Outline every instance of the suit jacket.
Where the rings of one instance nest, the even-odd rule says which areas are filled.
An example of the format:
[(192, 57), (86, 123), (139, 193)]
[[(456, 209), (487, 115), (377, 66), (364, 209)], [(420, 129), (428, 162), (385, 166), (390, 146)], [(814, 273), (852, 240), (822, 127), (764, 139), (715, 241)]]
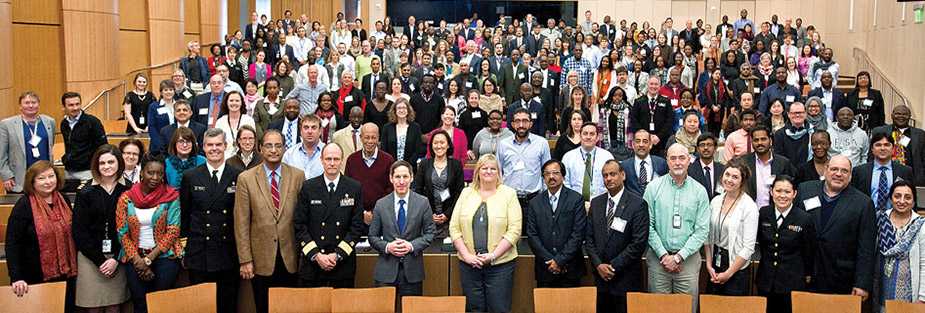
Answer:
[[(178, 125), (175, 123), (164, 127), (159, 130), (161, 137), (166, 139), (163, 145), (151, 146), (149, 152), (153, 154), (165, 154), (168, 149), (167, 145), (169, 145), (170, 140), (177, 129)], [(188, 126), (193, 132), (201, 151), (202, 151), (204, 133), (206, 130), (206, 125), (200, 123), (192, 120), (190, 120)]]
[[(362, 143), (358, 137), (355, 144), (354, 141), (353, 127), (348, 124), (343, 128), (337, 130), (333, 135), (330, 142), (338, 144), (341, 148), (344, 156), (348, 156), (357, 151), (362, 150)], [(341, 162), (341, 171), (343, 172), (346, 166), (346, 157), (344, 157), (344, 162)], [(359, 134), (359, 129), (357, 129), (357, 134)]]
[[(837, 116), (838, 110), (842, 107), (847, 106), (847, 100), (846, 95), (833, 86), (832, 98), (832, 102), (831, 109), (832, 109), (831, 116)], [(815, 97), (823, 98), (823, 91), (821, 87), (818, 87), (813, 89), (808, 93), (807, 98), (817, 96)]]
[[(211, 105), (210, 101), (211, 97), (211, 92), (205, 92), (205, 93), (195, 96), (191, 105), (193, 111), (191, 120), (207, 126), (209, 125), (209, 110)], [(222, 100), (228, 94), (226, 93), (222, 94)], [(217, 117), (220, 117), (222, 115), (222, 111), (218, 113)], [(219, 107), (222, 105), (220, 103)]]
[(267, 55), (267, 64), (275, 64), (284, 59), (284, 57), (288, 57), (290, 64), (298, 64), (294, 51), (293, 47), (287, 44), (284, 46), (286, 51), (282, 51), (279, 44), (272, 44)]
[(521, 98), (519, 90), (521, 84), (529, 81), (529, 75), (527, 67), (522, 63), (517, 65), (516, 70), (516, 75), (510, 62), (510, 60), (502, 65), (500, 75), (498, 75), (498, 86), (500, 87), (507, 104), (511, 104), (515, 101)]
[[(424, 280), (425, 274), (423, 257), (424, 251), (433, 242), (435, 231), (431, 208), (426, 197), (409, 190), (407, 197), (406, 212), (406, 220), (404, 232), (399, 232), (397, 221), (397, 209), (395, 205), (395, 193), (390, 193), (376, 202), (373, 215), (373, 219), (369, 227), (369, 244), (380, 253), (374, 271), (374, 280), (381, 283), (392, 283), (400, 281), (399, 275), (399, 265), (403, 265), (403, 273), (408, 283), (416, 283)], [(402, 257), (397, 257), (386, 252), (386, 245), (398, 237), (411, 243), (414, 250)]]
[(451, 216), (464, 186), (464, 178), (463, 165), (460, 160), (452, 158), (448, 158), (446, 167), (447, 177), (447, 183), (450, 195), (449, 198), (442, 201), (433, 195), (433, 184), (431, 179), (434, 169), (433, 162), (433, 158), (425, 158), (419, 163), (414, 179), (414, 184), (415, 192), (424, 196), (430, 200), (430, 207), (434, 210), (434, 214), (437, 214), (438, 210), (447, 217)]
[(296, 194), (303, 186), (304, 174), (302, 170), (280, 163), (279, 191), (281, 200), (279, 214), (273, 206), (267, 172), (264, 166), (257, 166), (245, 171), (238, 176), (235, 196), (234, 219), (235, 237), (240, 264), (253, 262), (255, 275), (270, 276), (274, 272), (277, 254), (281, 254), (286, 270), (290, 273), (296, 273), (298, 266), (297, 248), (293, 228), (293, 219), (297, 204)]
[(799, 185), (799, 201), (794, 204), (799, 204), (810, 214), (816, 229), (816, 247), (813, 255), (814, 261), (813, 289), (818, 292), (847, 294), (851, 292), (852, 287), (857, 287), (868, 291), (872, 291), (875, 268), (876, 238), (877, 232), (874, 209), (870, 198), (854, 188), (849, 186), (842, 191), (827, 223), (822, 226), (821, 215), (822, 208), (806, 209), (806, 199), (818, 198), (821, 203), (824, 181), (814, 181)]
[[(403, 156), (403, 160), (407, 161), (415, 167), (419, 158), (424, 156), (424, 152), (423, 135), (419, 125), (415, 122), (411, 122), (407, 128)], [(387, 123), (380, 131), (381, 146), (382, 150), (397, 158), (398, 140), (398, 135), (395, 123)]]
[[(872, 161), (860, 165), (853, 168), (851, 186), (852, 186), (862, 193), (873, 199), (873, 195), (871, 193), (871, 182), (874, 175), (874, 163), (877, 161)], [(913, 172), (911, 168), (896, 161), (891, 161), (892, 175), (891, 183), (901, 179), (906, 181), (913, 182)]]
[(525, 43), (527, 52), (534, 56), (535, 56), (537, 52), (542, 46), (542, 44), (545, 39), (545, 37), (541, 35), (538, 35), (539, 38), (535, 38), (533, 33), (529, 33), (528, 35), (525, 35)]
[[(27, 144), (24, 141), (24, 130), (22, 125), (23, 121), (21, 115), (15, 115), (0, 121), (0, 177), (4, 180), (14, 178), (15, 184), (13, 192), (22, 192), (26, 170), (26, 153), (31, 153), (30, 149), (26, 148)], [(49, 138), (47, 142), (49, 154), (53, 154), (54, 141), (55, 135), (55, 122), (53, 118), (43, 114), (39, 114), (37, 118), (41, 121)]]
[[(547, 128), (546, 127), (547, 114), (546, 116), (544, 105), (534, 98), (530, 98), (527, 105), (523, 105), (524, 99), (519, 99), (509, 103), (507, 110), (507, 121), (513, 121), (514, 112), (519, 108), (526, 107), (533, 121), (533, 125), (529, 132), (540, 136), (545, 137)], [(508, 126), (513, 133), (513, 124), (509, 123)]]
[(815, 247), (816, 231), (812, 216), (795, 205), (783, 220), (779, 228), (776, 223), (775, 207), (772, 205), (761, 208), (759, 212), (759, 222), (757, 238), (762, 261), (758, 265), (756, 285), (759, 291), (765, 293), (788, 293), (795, 290), (807, 290), (805, 276), (812, 276), (813, 270), (813, 255)]
[(226, 163), (221, 175), (217, 184), (213, 181), (207, 165), (201, 165), (193, 169), (184, 172), (180, 190), (181, 218), (181, 237), (187, 238), (184, 257), (186, 267), (190, 269), (209, 272), (231, 270), (238, 268), (238, 258), (234, 238), (234, 213), (236, 185), (236, 179), (242, 170)]
[[(268, 129), (273, 129), (279, 131), (284, 137), (284, 143), (286, 134), (283, 129), (285, 121), (285, 116), (281, 117), (283, 118), (279, 118), (269, 123)], [(301, 142), (301, 133), (299, 129), (299, 125), (301, 125), (301, 118), (297, 118), (293, 126), (293, 133), (295, 133), (296, 137), (294, 142), (296, 143)]]
[[(633, 157), (620, 162), (621, 166), (626, 174), (624, 184), (627, 190), (634, 192), (639, 196), (643, 195), (645, 191), (639, 184), (638, 179), (638, 174), (636, 171), (636, 156)], [(655, 173), (654, 177), (666, 175), (668, 171), (667, 161), (663, 158), (654, 155), (650, 155), (651, 162), (650, 167)], [(648, 180), (649, 184), (655, 178)]]
[(510, 63), (510, 58), (503, 56), (497, 56), (493, 55), (488, 57), (490, 64), (490, 69), (491, 73), (495, 74), (496, 77), (500, 78), (501, 72), (501, 67), (505, 64)]
[[(375, 87), (372, 83), (372, 74), (367, 74), (362, 77), (360, 86), (366, 98), (367, 103), (371, 101), (373, 92)], [(377, 81), (385, 81), (390, 88), (386, 88), (388, 93), (391, 89), (391, 79), (388, 74), (381, 70)]]
[(615, 207), (614, 220), (620, 219), (626, 222), (623, 231), (616, 230), (609, 225), (607, 219), (607, 204), (610, 193), (605, 193), (592, 199), (588, 217), (589, 221), (586, 225), (584, 250), (590, 259), (593, 269), (602, 264), (610, 264), (614, 269), (615, 275), (611, 281), (605, 281), (593, 270), (595, 281), (600, 292), (605, 292), (612, 295), (620, 295), (630, 291), (641, 291), (642, 271), (639, 261), (646, 250), (649, 233), (649, 215), (647, 203), (639, 196), (625, 190)]
[[(364, 228), (361, 185), (351, 178), (341, 175), (333, 193), (329, 192), (324, 179), (324, 175), (320, 175), (304, 182), (298, 197), (298, 205), (295, 215), (295, 237), (300, 243), (300, 278), (306, 280), (353, 280), (356, 270), (356, 254), (353, 247), (360, 239)], [(325, 254), (336, 253), (339, 259), (335, 268), (330, 271), (324, 271), (313, 259), (318, 253)]]
[[(675, 121), (675, 117), (674, 112), (668, 98), (658, 95), (655, 101), (655, 108), (654, 112), (650, 111), (649, 104), (649, 97), (645, 92), (639, 95), (630, 109), (629, 116), (629, 125), (630, 131), (634, 132), (639, 129), (645, 129), (656, 135), (660, 138), (660, 142), (652, 148), (652, 154), (660, 154), (666, 150), (666, 144), (667, 140), (673, 133), (673, 128)], [(654, 128), (650, 127), (650, 123), (654, 123)]]
[[(779, 175), (784, 174), (795, 178), (794, 168), (786, 157), (778, 154), (773, 154), (771, 162), (771, 175)], [(752, 175), (749, 176), (748, 183), (746, 190), (746, 193), (754, 199), (756, 199), (757, 185), (756, 174), (756, 155), (755, 152), (741, 156), (749, 168)]]
[[(245, 40), (255, 43), (256, 37), (255, 39), (256, 34), (253, 27), (253, 23), (248, 23), (250, 24), (247, 24), (244, 30)], [(259, 23), (257, 23), (257, 29), (263, 29), (266, 27)]]
[[(527, 217), (525, 230), (529, 244), (535, 256), (535, 277), (537, 281), (554, 281), (560, 274), (577, 280), (584, 276), (586, 270), (581, 249), (584, 238), (584, 233), (587, 222), (587, 215), (584, 208), (584, 202), (581, 194), (562, 186), (558, 198), (555, 212), (550, 205), (549, 191), (544, 190), (531, 199), (529, 208), (525, 208)], [(558, 275), (548, 271), (548, 266), (545, 262), (553, 260), (565, 271)]]
[[(711, 180), (713, 185), (711, 194), (708, 194), (708, 199), (712, 199), (719, 194), (716, 190), (716, 187), (721, 185), (721, 179), (726, 166), (721, 163), (714, 160), (712, 167), (712, 176)], [(688, 168), (688, 175), (706, 188), (707, 188), (707, 181), (705, 177), (705, 173), (699, 158), (698, 157)]]
[[(914, 173), (915, 186), (925, 186), (925, 131), (919, 128), (909, 127), (905, 131), (903, 135), (910, 138), (909, 143), (905, 148), (906, 165), (912, 168)], [(893, 133), (894, 125), (885, 125), (873, 129), (871, 132), (872, 134), (877, 132), (889, 134)]]

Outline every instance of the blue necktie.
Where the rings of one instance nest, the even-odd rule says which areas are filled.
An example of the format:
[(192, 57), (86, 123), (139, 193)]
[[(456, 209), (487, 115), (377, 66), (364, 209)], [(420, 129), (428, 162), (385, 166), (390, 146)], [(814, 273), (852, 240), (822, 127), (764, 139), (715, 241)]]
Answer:
[(880, 173), (877, 191), (878, 196), (877, 201), (877, 210), (885, 210), (887, 205), (888, 197), (888, 190), (889, 188), (887, 178), (887, 167), (879, 167)]
[(290, 121), (288, 124), (285, 138), (286, 142), (286, 147), (288, 148), (292, 146), (295, 142), (294, 143), (293, 135), (292, 131), (294, 122)]
[(405, 200), (401, 198), (398, 202), (399, 204), (399, 208), (397, 222), (399, 233), (400, 234), (404, 233), (405, 228), (406, 224), (406, 219)]

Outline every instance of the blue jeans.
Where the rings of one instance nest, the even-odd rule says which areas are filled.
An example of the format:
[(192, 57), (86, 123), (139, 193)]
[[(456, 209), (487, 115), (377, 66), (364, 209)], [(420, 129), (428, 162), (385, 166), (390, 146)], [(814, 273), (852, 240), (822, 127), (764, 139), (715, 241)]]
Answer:
[(164, 290), (172, 288), (177, 277), (180, 267), (179, 261), (176, 259), (158, 258), (152, 262), (150, 267), (154, 274), (154, 278), (150, 281), (145, 281), (141, 280), (133, 265), (129, 264), (121, 264), (127, 274), (127, 283), (130, 291), (135, 313), (143, 313), (147, 312), (146, 299), (146, 293), (156, 291)]
[(484, 267), (481, 269), (474, 268), (460, 260), (460, 277), (463, 291), (466, 297), (466, 312), (511, 312), (513, 277), (516, 261), (510, 261), (506, 263), (498, 265)]

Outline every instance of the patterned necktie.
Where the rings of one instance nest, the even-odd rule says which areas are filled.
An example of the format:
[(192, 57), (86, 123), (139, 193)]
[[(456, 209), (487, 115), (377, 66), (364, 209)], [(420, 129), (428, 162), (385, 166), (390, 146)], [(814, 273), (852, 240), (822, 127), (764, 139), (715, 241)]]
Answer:
[(706, 187), (708, 198), (712, 198), (713, 196), (713, 181), (712, 183), (713, 178), (711, 173), (711, 169), (708, 165), (703, 168), (704, 170), (704, 175), (707, 182)]
[(586, 153), (585, 162), (585, 168), (583, 182), (582, 191), (582, 195), (585, 201), (590, 201), (591, 190), (592, 176), (591, 178), (592, 172), (592, 159), (590, 153)]
[(293, 121), (289, 121), (286, 132), (286, 136), (285, 137), (286, 143), (285, 143), (287, 148), (291, 147), (295, 142), (294, 141), (292, 130), (295, 123)]
[(555, 195), (551, 195), (549, 201), (550, 201), (550, 205), (552, 209), (553, 213), (555, 213), (556, 209), (557, 202), (557, 198)]
[(210, 128), (214, 128), (218, 118), (220, 107), (220, 102), (219, 97), (217, 97), (213, 96), (213, 101), (210, 119)]
[(278, 182), (275, 171), (273, 171), (270, 178), (271, 180), (271, 185), (270, 187), (272, 200), (274, 207), (277, 211), (277, 215), (280, 208), (280, 194), (279, 189)]
[(611, 197), (608, 197), (608, 203), (606, 216), (607, 220), (607, 226), (611, 225), (615, 216), (615, 203)]
[(648, 183), (648, 171), (646, 167), (646, 161), (643, 159), (640, 163), (639, 167), (639, 171), (638, 182), (642, 191), (644, 191)]
[(887, 172), (888, 168), (884, 166), (879, 168), (880, 173), (878, 182), (877, 191), (877, 210), (885, 210), (887, 207), (889, 189), (887, 177)]
[(893, 129), (892, 136), (896, 144), (893, 147), (893, 160), (899, 162), (904, 165), (908, 165), (905, 154), (905, 147), (899, 143), (901, 142), (904, 135), (897, 129)]
[(397, 224), (399, 232), (399, 234), (403, 234), (405, 230), (406, 222), (406, 217), (405, 200), (401, 198), (398, 202), (399, 204), (399, 208), (397, 220)]

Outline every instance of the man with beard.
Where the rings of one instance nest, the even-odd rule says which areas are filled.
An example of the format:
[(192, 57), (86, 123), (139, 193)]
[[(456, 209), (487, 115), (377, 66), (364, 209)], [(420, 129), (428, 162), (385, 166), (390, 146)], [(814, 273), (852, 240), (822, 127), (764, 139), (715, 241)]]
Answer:
[(783, 103), (785, 110), (788, 109), (791, 104), (800, 99), (801, 93), (797, 88), (787, 83), (787, 70), (783, 67), (778, 67), (775, 71), (775, 75), (777, 82), (776, 84), (770, 85), (761, 93), (758, 111), (765, 115), (769, 115), (769, 109), (774, 100), (779, 100)]
[[(513, 120), (513, 110), (522, 108), (528, 111), (533, 122), (533, 127), (529, 130), (533, 133), (541, 136), (545, 136), (546, 132), (545, 122), (546, 118), (544, 111), (543, 105), (538, 98), (534, 97), (533, 88), (529, 83), (523, 83), (519, 85), (520, 99), (509, 105), (508, 109), (511, 113), (507, 116), (507, 120)], [(513, 125), (509, 126), (513, 129)]]
[(761, 76), (757, 76), (753, 74), (753, 69), (751, 64), (745, 62), (740, 65), (739, 77), (738, 77), (730, 82), (729, 87), (733, 94), (734, 98), (739, 99), (743, 93), (750, 93), (754, 99), (754, 97), (760, 97), (760, 94), (767, 84)]
[[(544, 78), (546, 77), (542, 71), (535, 71), (530, 76), (530, 84), (532, 88), (532, 98), (540, 103), (542, 107), (544, 115), (537, 118), (544, 119), (544, 125), (556, 125), (555, 121), (556, 113), (555, 97), (551, 90), (557, 90), (549, 88), (549, 89), (543, 87)], [(540, 61), (545, 64), (545, 58)]]
[(754, 152), (739, 157), (747, 164), (752, 174), (748, 181), (745, 191), (748, 195), (754, 199), (758, 207), (763, 207), (769, 204), (770, 187), (774, 179), (778, 175), (786, 175), (793, 177), (795, 171), (792, 166), (789, 159), (782, 155), (774, 153), (772, 149), (773, 141), (770, 130), (766, 125), (760, 125), (751, 129), (750, 134), (752, 145)]
[(822, 72), (828, 72), (832, 74), (832, 77), (838, 77), (839, 69), (839, 64), (832, 60), (833, 54), (833, 50), (830, 48), (824, 48), (819, 53), (820, 60), (813, 65), (808, 73), (808, 80), (812, 87), (816, 88), (821, 86)]
[[(752, 149), (750, 131), (755, 127), (757, 119), (757, 115), (755, 111), (748, 109), (742, 111), (738, 117), (738, 129), (728, 134), (724, 144), (724, 151), (723, 156), (727, 162), (733, 158), (752, 153)], [(745, 94), (746, 98), (750, 99), (750, 94)]]
[(886, 125), (875, 128), (871, 133), (883, 133), (888, 134), (893, 138), (896, 143), (893, 148), (892, 159), (912, 168), (914, 173), (916, 186), (925, 186), (925, 131), (919, 128), (912, 127), (909, 123), (911, 116), (911, 111), (909, 107), (905, 105), (900, 105), (893, 108), (891, 117), (892, 125)]
[(511, 138), (501, 139), (497, 151), (498, 161), (502, 174), (504, 184), (517, 190), (522, 210), (526, 211), (529, 207), (529, 202), (543, 187), (542, 183), (541, 166), (551, 158), (550, 148), (546, 138), (530, 132), (533, 125), (533, 120), (530, 112), (522, 108), (515, 108), (510, 120), (516, 135)]
[(301, 139), (299, 127), (300, 123), (299, 113), (300, 111), (300, 105), (298, 99), (290, 98), (286, 100), (283, 110), (284, 110), (283, 118), (274, 121), (270, 123), (268, 128), (278, 130), (283, 136), (286, 149), (288, 149), (300, 143)]

